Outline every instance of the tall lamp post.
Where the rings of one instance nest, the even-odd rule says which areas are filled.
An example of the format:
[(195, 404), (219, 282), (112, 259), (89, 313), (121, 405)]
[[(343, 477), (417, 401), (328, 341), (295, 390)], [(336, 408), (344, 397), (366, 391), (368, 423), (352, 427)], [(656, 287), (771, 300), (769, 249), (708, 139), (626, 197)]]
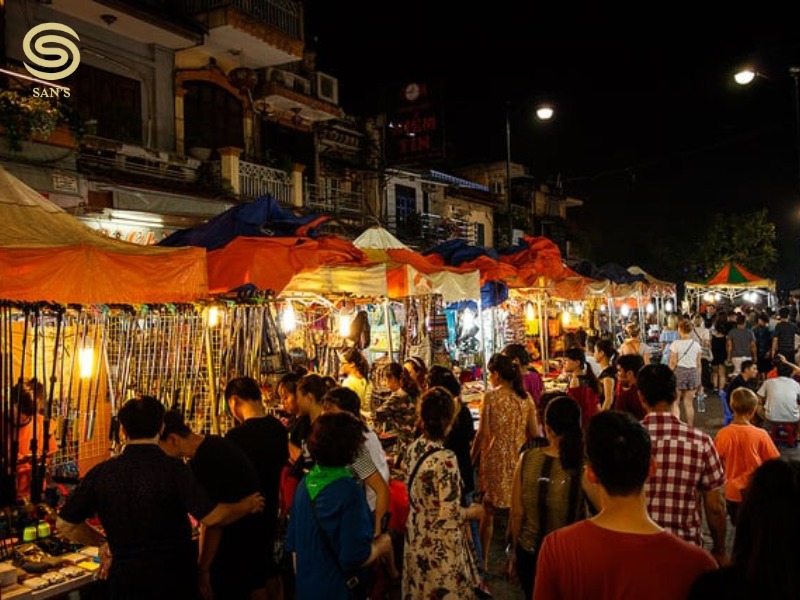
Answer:
[[(795, 142), (797, 166), (797, 177), (800, 182), (800, 66), (790, 66), (788, 72), (793, 80), (793, 96), (795, 123)], [(770, 78), (751, 67), (746, 67), (735, 73), (734, 79), (737, 84), (744, 86), (751, 84), (757, 77)]]
[[(506, 203), (509, 233), (509, 247), (513, 246), (514, 236), (514, 228), (511, 191), (511, 101), (506, 101), (505, 122), (506, 150)], [(550, 121), (554, 116), (555, 112), (552, 104), (543, 103), (536, 105), (535, 112), (536, 118), (540, 121)]]

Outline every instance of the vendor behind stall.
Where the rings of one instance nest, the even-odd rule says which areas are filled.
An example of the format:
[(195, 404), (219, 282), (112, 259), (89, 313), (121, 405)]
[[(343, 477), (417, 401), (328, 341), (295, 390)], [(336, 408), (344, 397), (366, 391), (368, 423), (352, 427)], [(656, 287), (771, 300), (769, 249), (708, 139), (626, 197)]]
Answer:
[[(20, 381), (11, 388), (11, 425), (16, 429), (17, 449), (16, 487), (18, 498), (30, 499), (32, 491), (34, 464), (40, 465), (43, 453), (44, 444), (48, 445), (46, 455), (50, 458), (57, 450), (56, 437), (52, 421), (48, 424), (49, 433), (45, 436), (45, 418), (36, 408), (44, 406), (45, 394), (43, 385), (34, 378), (24, 381)], [(44, 485), (44, 472), (37, 481), (38, 491), (37, 496), (41, 495)]]

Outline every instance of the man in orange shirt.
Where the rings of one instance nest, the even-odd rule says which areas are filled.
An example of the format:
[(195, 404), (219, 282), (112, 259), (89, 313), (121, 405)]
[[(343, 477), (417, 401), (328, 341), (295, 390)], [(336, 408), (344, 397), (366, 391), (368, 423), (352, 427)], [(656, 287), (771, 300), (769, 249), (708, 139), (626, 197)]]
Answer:
[(726, 476), (726, 481), (724, 489), (727, 512), (732, 524), (736, 525), (738, 509), (742, 499), (742, 492), (747, 486), (752, 473), (765, 461), (779, 457), (780, 453), (765, 429), (754, 426), (751, 422), (758, 404), (758, 398), (750, 388), (740, 387), (731, 392), (730, 403), (735, 417), (730, 424), (720, 429), (715, 438), (715, 445), (724, 465)]

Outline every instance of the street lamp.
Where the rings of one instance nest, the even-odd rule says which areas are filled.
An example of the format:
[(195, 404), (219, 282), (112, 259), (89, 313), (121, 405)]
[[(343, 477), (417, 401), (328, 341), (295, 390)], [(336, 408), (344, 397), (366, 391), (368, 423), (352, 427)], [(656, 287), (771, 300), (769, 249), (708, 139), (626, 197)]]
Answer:
[[(505, 133), (506, 135), (506, 202), (509, 231), (509, 247), (513, 246), (514, 232), (514, 226), (512, 214), (511, 185), (511, 102), (507, 100), (506, 105), (505, 121), (506, 127)], [(536, 106), (535, 112), (536, 118), (540, 121), (549, 121), (554, 117), (555, 113), (554, 107), (550, 104), (545, 103), (541, 103)]]
[[(800, 182), (800, 67), (796, 66), (790, 66), (788, 72), (793, 80), (793, 95), (795, 122), (795, 144), (798, 164), (797, 177)], [(769, 80), (767, 76), (750, 66), (746, 66), (738, 71), (734, 74), (734, 79), (737, 84), (744, 86), (753, 83), (758, 76)]]

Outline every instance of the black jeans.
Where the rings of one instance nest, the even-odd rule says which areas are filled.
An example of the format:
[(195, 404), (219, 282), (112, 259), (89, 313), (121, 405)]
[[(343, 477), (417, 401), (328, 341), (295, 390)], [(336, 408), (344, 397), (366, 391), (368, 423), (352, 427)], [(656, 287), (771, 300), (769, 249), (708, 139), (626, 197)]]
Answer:
[(531, 552), (523, 549), (517, 545), (516, 552), (516, 572), (526, 599), (532, 598), (535, 579), (537, 559), (538, 559), (538, 546), (536, 551)]

